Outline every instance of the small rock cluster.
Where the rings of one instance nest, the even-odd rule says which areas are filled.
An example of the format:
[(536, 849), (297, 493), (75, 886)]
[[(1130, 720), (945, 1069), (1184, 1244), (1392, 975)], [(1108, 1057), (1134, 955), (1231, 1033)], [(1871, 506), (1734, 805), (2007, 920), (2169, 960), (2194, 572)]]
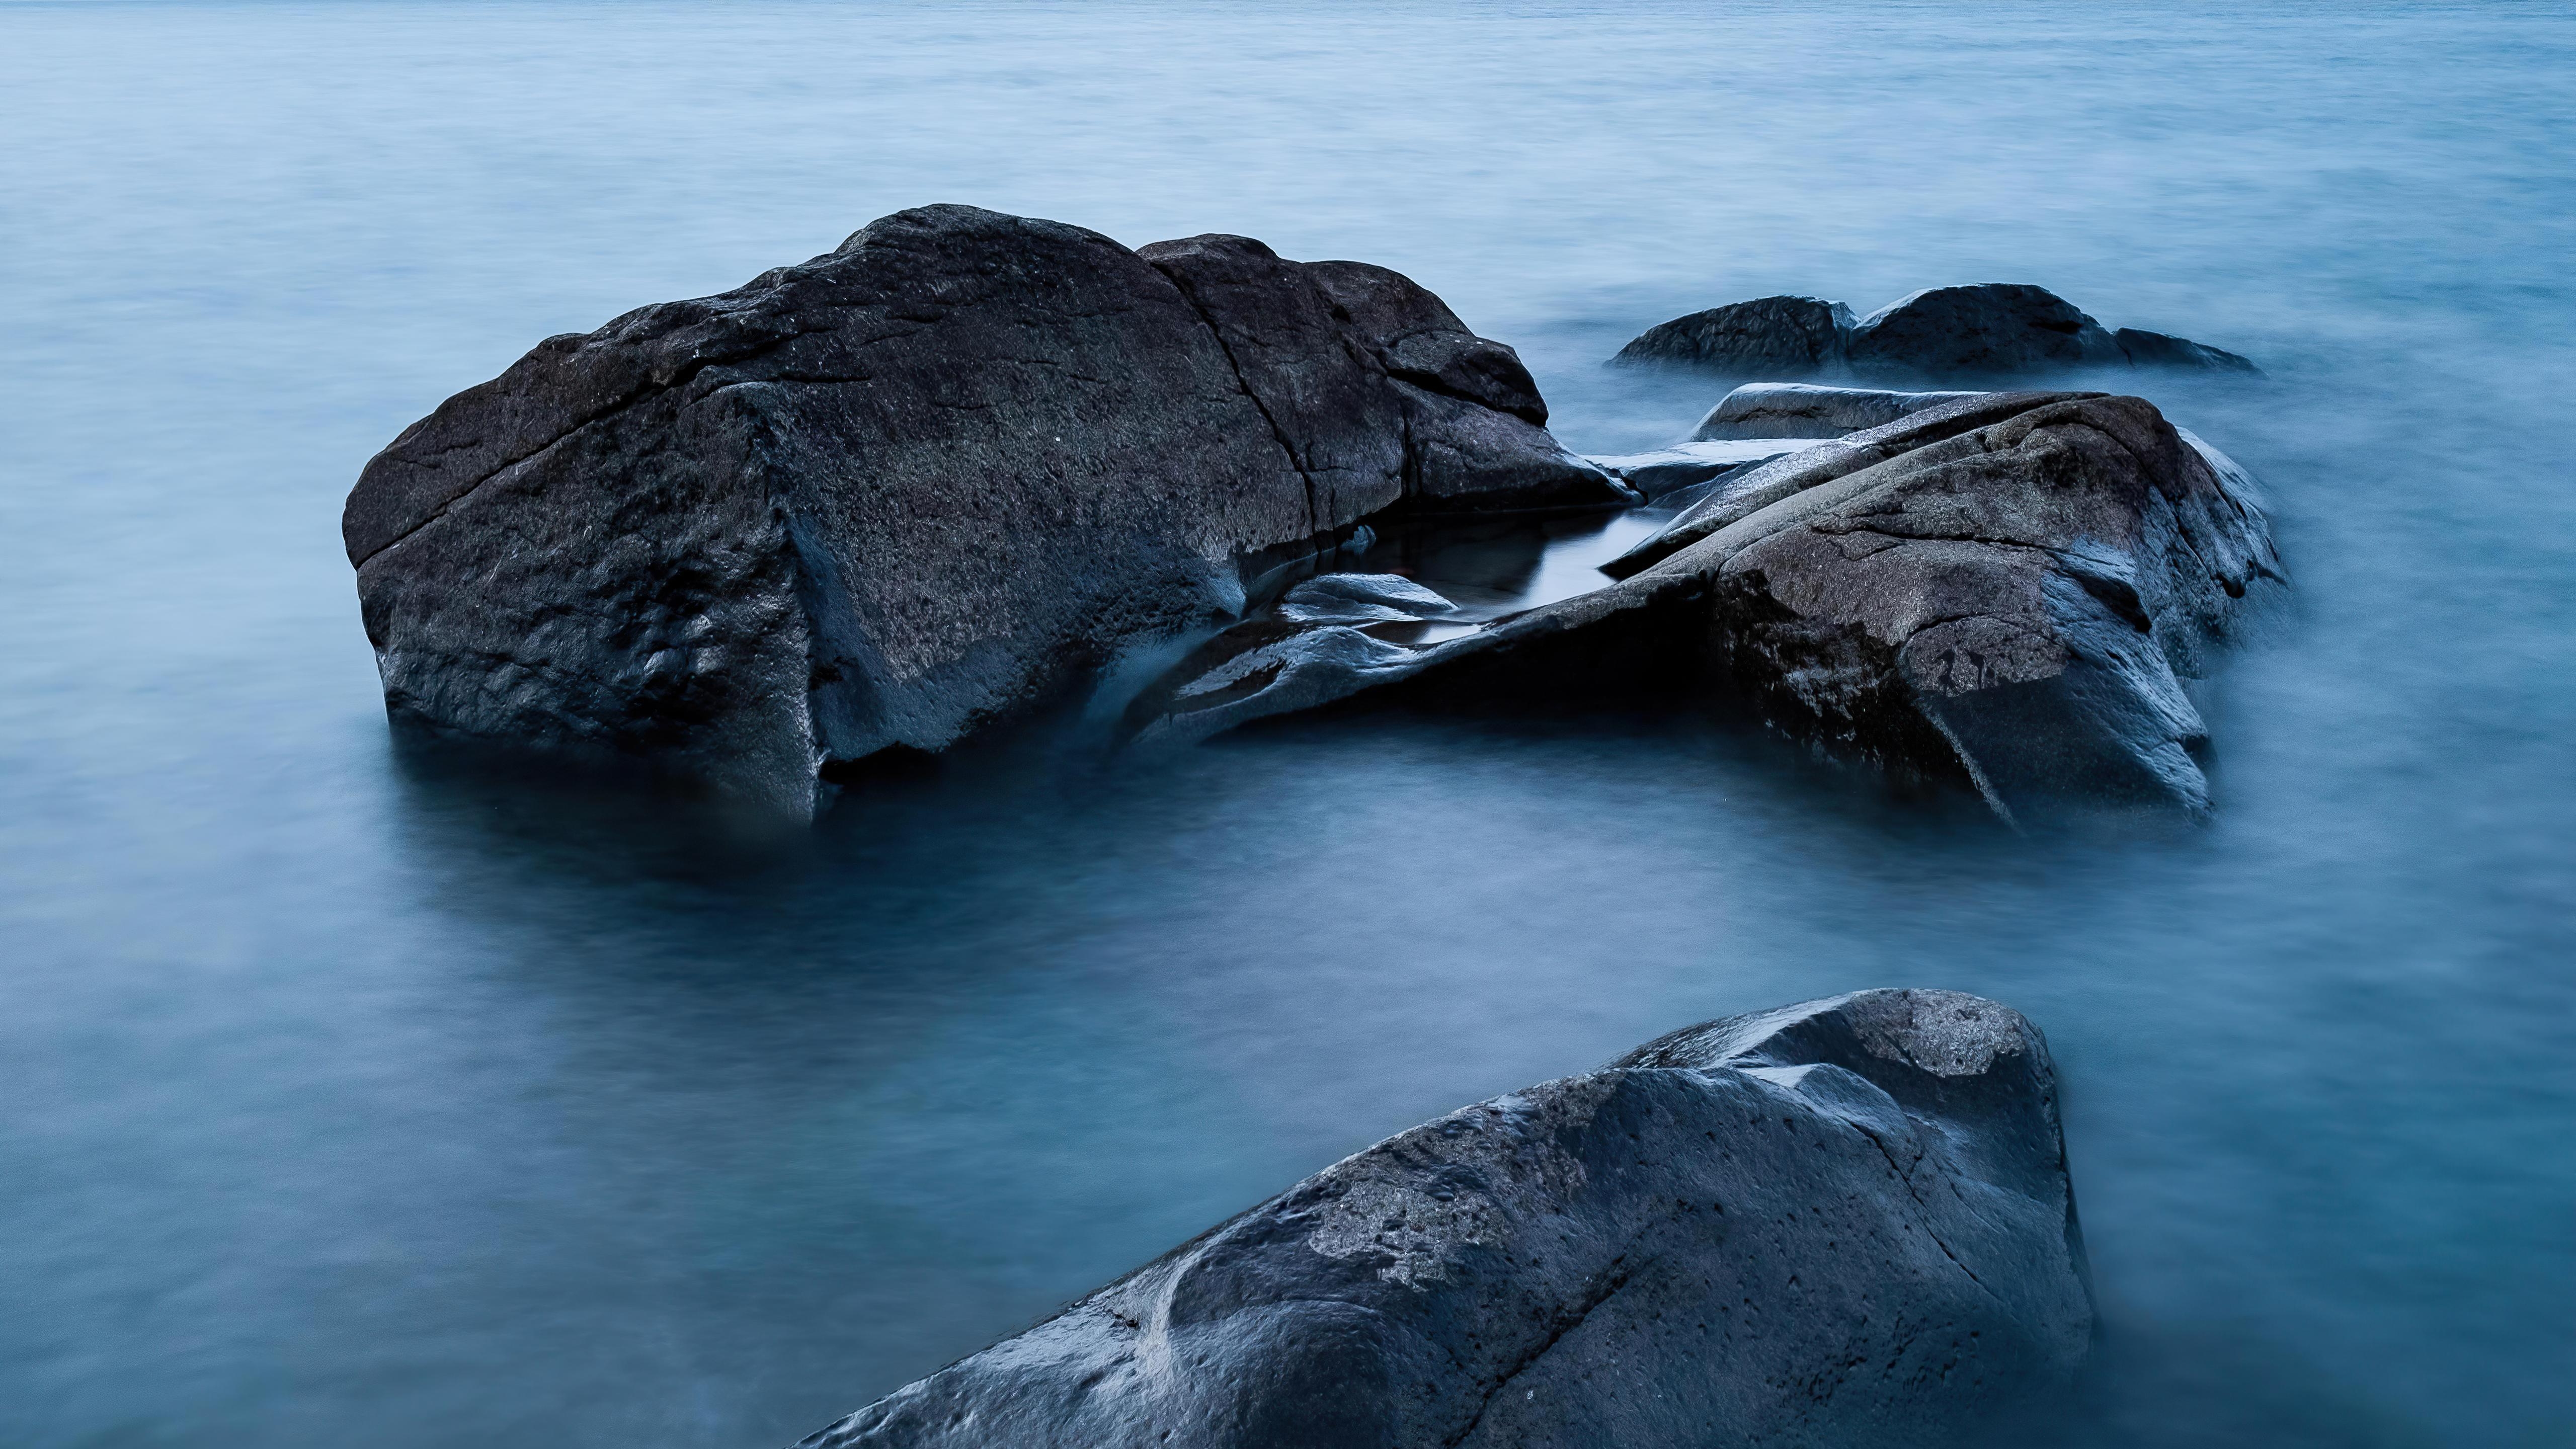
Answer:
[(2243, 356), (2166, 334), (2124, 327), (2112, 332), (2048, 289), (2022, 284), (1984, 284), (1923, 289), (1861, 318), (1841, 303), (1811, 297), (1775, 296), (1721, 306), (1661, 323), (1628, 343), (1612, 360), (1618, 364), (1682, 366), (1730, 377), (1787, 380), (1846, 378), (1895, 383), (1998, 381), (2073, 369), (2180, 367), (2253, 374), (2260, 370)]
[[(2280, 565), (2244, 472), (2141, 399), (2086, 391), (1893, 391), (1770, 381), (1729, 392), (1682, 444), (1650, 454), (1588, 461), (1557, 445), (1528, 369), (1407, 277), (1359, 262), (1294, 263), (1247, 237), (1208, 235), (1134, 249), (1066, 225), (942, 205), (887, 216), (830, 253), (719, 296), (642, 308), (592, 333), (550, 338), (498, 378), (452, 398), (373, 459), (349, 497), (342, 526), (391, 713), (441, 732), (642, 759), (804, 815), (882, 758), (931, 756), (1075, 698), (1131, 652), (1211, 635), (1127, 707), (1130, 738), (1172, 742), (1360, 696), (1568, 698), (1611, 689), (1718, 690), (1822, 748), (1972, 785), (2006, 816), (2060, 796), (2205, 808), (2201, 719), (2183, 685)], [(1953, 380), (2163, 363), (2236, 368), (2243, 359), (2156, 334), (2111, 332), (2041, 288), (1985, 285), (1922, 291), (1865, 319), (1816, 299), (1771, 298), (1695, 314), (1649, 331), (1620, 356), (1785, 376), (1846, 372)], [(1290, 581), (1378, 529), (1651, 504), (1671, 515), (1588, 592), (1518, 611), (1462, 608), (1406, 579)]]
[[(1392, 641), (1364, 624), (1257, 621), (1220, 636), (1140, 701), (1142, 738), (1191, 741), (1262, 718), (1362, 696), (1599, 694), (1646, 681), (1720, 689), (1789, 734), (1906, 772), (1967, 782), (2006, 818), (2070, 799), (2206, 810), (2210, 795), (2198, 758), (2207, 731), (2182, 682), (2203, 672), (2211, 646), (2235, 631), (2250, 593), (2284, 577), (2251, 481), (2234, 463), (2139, 399), (2086, 392), (1871, 394), (1838, 389), (1761, 387), (1730, 397), (1710, 417), (1885, 422), (1826, 440), (1691, 443), (1659, 455), (1600, 460), (1672, 513), (1660, 529), (1602, 568), (1620, 582), (1424, 646)], [(1761, 457), (1699, 457), (1692, 448), (1757, 452)]]

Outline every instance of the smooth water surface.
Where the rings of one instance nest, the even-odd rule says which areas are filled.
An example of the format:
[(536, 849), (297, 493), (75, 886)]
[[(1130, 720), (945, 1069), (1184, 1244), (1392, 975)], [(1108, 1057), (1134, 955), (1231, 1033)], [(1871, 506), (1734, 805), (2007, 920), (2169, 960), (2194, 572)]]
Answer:
[[(2576, 17), (2569, 5), (1402, 4), (0, 4), (0, 893), (0, 1442), (21, 1449), (776, 1445), (974, 1348), (1372, 1139), (1469, 1100), (1578, 1069), (1691, 1020), (1869, 984), (1953, 986), (2011, 1000), (2048, 1029), (2066, 1075), (2073, 1165), (2105, 1312), (2105, 1372), (2067, 1434), (2077, 1444), (2567, 1446), (2576, 1436), (2576, 232)], [(1211, 229), (1404, 268), (1532, 360), (1572, 446), (1626, 452), (1680, 437), (1711, 390), (1598, 367), (1628, 335), (1682, 311), (1783, 289), (1874, 305), (1945, 281), (2039, 281), (2113, 324), (2167, 329), (2257, 356), (2274, 381), (2148, 390), (2267, 481), (2297, 600), (2208, 690), (2219, 811), (2205, 827), (2129, 821), (2016, 837), (1959, 797), (1909, 798), (1722, 720), (1334, 720), (1126, 765), (1028, 751), (871, 792), (805, 841), (773, 842), (671, 803), (395, 750), (335, 534), (341, 496), (372, 450), (542, 337), (820, 252), (877, 214), (942, 199), (1061, 218), (1137, 243)]]

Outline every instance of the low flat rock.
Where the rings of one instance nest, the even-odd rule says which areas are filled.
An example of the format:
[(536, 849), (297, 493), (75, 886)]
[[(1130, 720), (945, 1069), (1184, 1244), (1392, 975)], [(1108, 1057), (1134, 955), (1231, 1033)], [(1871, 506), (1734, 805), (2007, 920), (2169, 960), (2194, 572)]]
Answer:
[(1338, 623), (1432, 619), (1455, 612), (1455, 606), (1442, 594), (1397, 574), (1336, 573), (1323, 575), (1295, 586), (1283, 598), (1277, 611), (1282, 618), (1295, 622), (1333, 622)]
[(803, 1441), (799, 1449), (1504, 1449), (1726, 1449), (1727, 1445), (1910, 1446), (1972, 1434), (1988, 1415), (2068, 1379), (2089, 1351), (2092, 1311), (2047, 1048), (2037, 1029), (2007, 1006), (1953, 992), (1882, 989), (1709, 1023), (1664, 1037), (1592, 1073), (1548, 1082), (1448, 1114), (1345, 1159), (1021, 1334), (902, 1389)]
[(1733, 378), (1856, 380), (1915, 384), (1988, 383), (2091, 370), (2160, 367), (2260, 374), (2243, 356), (2165, 334), (2124, 328), (2115, 333), (2049, 289), (2026, 284), (1987, 283), (1924, 289), (1856, 319), (1849, 307), (1813, 298), (1771, 297), (1695, 313), (1654, 327), (1633, 340), (1612, 359), (1615, 364), (1678, 366)]
[(1636, 495), (1549, 438), (1536, 388), (1509, 348), (1474, 337), (1434, 296), (1382, 267), (1288, 262), (1246, 237), (1202, 236), (1133, 251), (1095, 232), (965, 207), (935, 206), (884, 217), (827, 254), (715, 297), (645, 307), (591, 333), (550, 338), (496, 379), (451, 398), (370, 461), (348, 500), (342, 527), (391, 714), (450, 734), (641, 758), (802, 814), (846, 771), (888, 748), (932, 752), (1050, 706), (1132, 644), (1238, 612), (1248, 576), (1327, 546), (1379, 514), (1620, 505)]
[(1646, 501), (1659, 502), (1678, 492), (1717, 480), (1730, 473), (1770, 461), (1810, 445), (1810, 438), (1778, 437), (1696, 440), (1639, 454), (1593, 456), (1586, 459), (1639, 493)]
[(2113, 332), (2114, 339), (2132, 365), (2143, 367), (2167, 367), (2238, 373), (2259, 376), (2262, 371), (2250, 359), (2232, 352), (2167, 334), (2124, 327)]
[(1693, 441), (1797, 438), (1810, 439), (1838, 438), (1863, 429), (1882, 426), (1924, 409), (1977, 395), (1958, 391), (1908, 392), (1789, 383), (1761, 383), (1736, 387), (1705, 415), (1691, 436)]
[(1789, 734), (1903, 771), (1965, 780), (2006, 817), (2068, 799), (2206, 809), (2208, 785), (2196, 759), (2206, 728), (2180, 681), (2204, 671), (2210, 647), (2234, 632), (2249, 594), (2284, 580), (2250, 477), (2140, 398), (2023, 392), (1962, 399), (1732, 475), (1619, 565), (1623, 581), (1419, 649), (1343, 627), (1248, 641), (1201, 678), (1167, 685), (1140, 737), (1181, 740), (1374, 692), (1381, 698), (1578, 697), (1640, 685), (1721, 687)]

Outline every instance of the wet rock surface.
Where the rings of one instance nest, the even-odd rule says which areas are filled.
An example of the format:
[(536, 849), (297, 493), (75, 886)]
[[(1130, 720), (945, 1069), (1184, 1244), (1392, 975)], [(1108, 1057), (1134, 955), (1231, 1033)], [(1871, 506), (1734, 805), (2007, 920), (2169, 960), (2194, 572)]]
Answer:
[(2060, 1134), (2053, 1068), (2039, 1032), (2010, 1007), (1955, 992), (1868, 991), (1678, 1031), (1589, 1074), (1549, 1082), (1449, 1114), (1348, 1158), (1017, 1336), (900, 1390), (802, 1442), (801, 1449), (898, 1446), (1421, 1449), (1502, 1446), (1910, 1445), (1972, 1435), (1988, 1415), (2067, 1380), (2088, 1351), (2093, 1313)]
[(1904, 392), (1804, 384), (1749, 384), (1732, 389), (1702, 420), (1692, 435), (1692, 441), (1788, 438), (1828, 439), (1887, 424), (1924, 409), (1977, 395), (1963, 392)]
[(1581, 697), (1651, 684), (1718, 690), (1794, 736), (1902, 771), (1965, 780), (2007, 817), (2060, 802), (2145, 803), (2199, 812), (2209, 801), (2197, 754), (2206, 730), (2181, 681), (2202, 672), (2211, 646), (2235, 630), (2249, 594), (2284, 578), (2250, 479), (2222, 454), (2171, 425), (2145, 400), (2084, 393), (2014, 393), (1967, 396), (1728, 475), (1651, 537), (1602, 567), (1624, 582), (1543, 605), (1423, 646), (1340, 627), (1243, 636), (1218, 670), (1162, 688), (1141, 738), (1191, 740), (1261, 718), (1352, 698)]
[(1726, 487), (1693, 501), (1654, 534), (1603, 567), (1612, 577), (1627, 577), (1774, 503), (1919, 448), (2010, 417), (2046, 402), (2096, 396), (2088, 393), (2010, 392), (1949, 395), (1949, 400), (1918, 411), (1901, 413), (1894, 421), (1800, 449), (1726, 479)]
[(2260, 370), (2243, 356), (2165, 334), (2124, 328), (2115, 333), (2048, 289), (2024, 284), (1991, 283), (1924, 289), (1856, 320), (1849, 308), (1817, 299), (1774, 297), (1717, 308), (1661, 324), (1628, 343), (1612, 360), (1615, 364), (1681, 366), (1729, 377), (1789, 380), (1846, 378), (1925, 385), (1990, 382), (2096, 369), (2181, 368), (2257, 374)]
[(1475, 337), (1429, 293), (1383, 268), (1288, 263), (1247, 238), (1204, 236), (1132, 251), (1103, 236), (1055, 223), (943, 205), (887, 216), (830, 253), (718, 296), (639, 309), (590, 334), (552, 337), (496, 379), (452, 398), (371, 461), (346, 504), (343, 533), (392, 714), (445, 732), (646, 758), (802, 814), (840, 773), (885, 750), (934, 751), (1044, 707), (1131, 642), (1237, 612), (1249, 573), (1328, 544), (1375, 514), (1616, 505), (1636, 496), (1550, 439), (1535, 386), (1508, 348)]
[(1766, 463), (1806, 447), (1813, 440), (1801, 437), (1763, 437), (1695, 440), (1640, 454), (1592, 457), (1588, 460), (1621, 481), (1651, 503), (1664, 504), (1675, 495), (1707, 484), (1733, 473)]
[(1457, 612), (1447, 597), (1398, 574), (1335, 573), (1320, 576), (1293, 587), (1280, 603), (1279, 616), (1292, 622), (1343, 623), (1428, 619)]

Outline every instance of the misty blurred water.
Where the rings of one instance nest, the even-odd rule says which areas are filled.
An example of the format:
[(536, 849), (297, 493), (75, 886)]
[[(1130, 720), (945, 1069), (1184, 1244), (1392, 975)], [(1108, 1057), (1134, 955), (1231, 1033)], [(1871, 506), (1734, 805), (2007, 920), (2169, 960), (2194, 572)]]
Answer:
[[(11, 4), (0, 25), (0, 789), (0, 1442), (22, 1448), (775, 1445), (988, 1341), (1381, 1134), (1707, 1017), (1870, 984), (1936, 984), (2006, 998), (2051, 1034), (2105, 1320), (2106, 1368), (2068, 1438), (2110, 1445), (2568, 1445), (2576, 1429), (2576, 285), (2576, 10), (2567, 5), (1987, 4)], [(1730, 723), (1667, 718), (1340, 721), (1220, 743), (1160, 764), (1078, 769), (1020, 756), (872, 793), (803, 842), (739, 838), (720, 820), (550, 776), (404, 756), (388, 742), (336, 520), (358, 466), (406, 423), (549, 335), (820, 252), (877, 214), (938, 199), (1057, 217), (1136, 243), (1214, 229), (1405, 269), (1532, 361), (1572, 446), (1618, 452), (1673, 439), (1712, 401), (1705, 386), (1600, 369), (1626, 336), (1678, 312), (1784, 289), (1874, 306), (1919, 285), (2038, 281), (2096, 314), (2253, 354), (2275, 380), (2147, 390), (2267, 481), (2298, 602), (2211, 686), (2217, 818), (2009, 835), (1966, 800), (1905, 798)]]

